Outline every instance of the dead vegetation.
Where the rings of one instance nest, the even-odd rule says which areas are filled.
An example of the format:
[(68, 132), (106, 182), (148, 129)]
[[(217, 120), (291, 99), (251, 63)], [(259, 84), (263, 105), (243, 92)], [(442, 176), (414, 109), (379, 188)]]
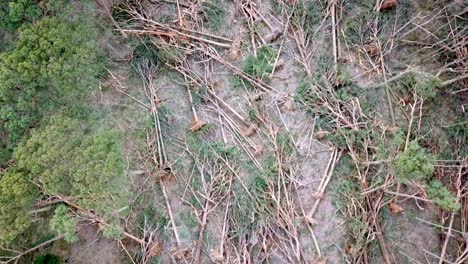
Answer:
[[(137, 159), (146, 166), (144, 182), (133, 182), (138, 197), (145, 197), (163, 207), (167, 220), (163, 227), (153, 224), (146, 216), (140, 229), (127, 222), (128, 230), (137, 229), (138, 236), (126, 231), (125, 236), (137, 242), (137, 246), (120, 243), (133, 263), (211, 263), (345, 263), (420, 263), (426, 260), (430, 263), (464, 263), (468, 257), (467, 236), (467, 159), (463, 155), (436, 162), (434, 176), (446, 186), (447, 192), (429, 197), (426, 185), (432, 176), (423, 181), (399, 179), (394, 160), (414, 142), (429, 140), (434, 128), (425, 126), (428, 105), (439, 88), (454, 85), (449, 93), (460, 98), (456, 111), (465, 113), (466, 103), (466, 20), (461, 17), (467, 10), (456, 10), (456, 1), (440, 9), (415, 13), (409, 18), (405, 3), (415, 8), (411, 1), (366, 1), (367, 6), (357, 4), (353, 1), (259, 1), (243, 0), (225, 4), (243, 24), (242, 33), (234, 39), (212, 33), (204, 26), (211, 17), (228, 15), (216, 9), (220, 2), (145, 1), (133, 0), (114, 5), (112, 13), (119, 33), (145, 41), (147, 48), (156, 50), (155, 58), (142, 57), (133, 65), (142, 82), (143, 91), (137, 92), (127, 89), (123, 80), (111, 73), (109, 82), (122, 94), (141, 106), (151, 117), (151, 126), (145, 130), (146, 147)], [(441, 234), (438, 252), (423, 251), (407, 256), (404, 251), (390, 245), (384, 218), (404, 215), (407, 202), (415, 203), (421, 210), (430, 207), (431, 201), (441, 207), (449, 194), (455, 196), (456, 210), (436, 209), (440, 222), (421, 220)], [(336, 194), (337, 208), (346, 228), (346, 234), (337, 245), (342, 255), (333, 257), (328, 254), (329, 245), (323, 245), (316, 235), (320, 204), (330, 193)], [(305, 201), (299, 196), (300, 190), (309, 188), (302, 170), (305, 161), (314, 159), (311, 145), (322, 145), (329, 160), (314, 172), (321, 172)], [(293, 96), (280, 85), (271, 84), (281, 73), (282, 61), (292, 59), (300, 65), (301, 75)], [(163, 108), (177, 109), (182, 99), (191, 115), (183, 117), (187, 122), (168, 124), (181, 130), (174, 134), (163, 124)], [(177, 84), (186, 98), (170, 98), (158, 81), (164, 70), (177, 73)], [(287, 102), (294, 104), (295, 111), (307, 111), (311, 116), (299, 130), (282, 116), (288, 112)], [(193, 217), (196, 229), (187, 239), (183, 238), (186, 226), (179, 210), (185, 210)], [(376, 104), (366, 101), (366, 92), (385, 88)], [(420, 155), (437, 154), (436, 146), (429, 141)], [(417, 60), (407, 61), (398, 49), (408, 48)], [(239, 90), (224, 79), (234, 75), (242, 84)], [(223, 20), (218, 17), (211, 29), (218, 31)], [(358, 74), (349, 75), (350, 67), (358, 67)], [(307, 153), (303, 153), (300, 142), (307, 145)], [(442, 63), (432, 61), (435, 57), (444, 59)], [(432, 32), (437, 27), (448, 29)], [(308, 240), (300, 240), (305, 232)]]

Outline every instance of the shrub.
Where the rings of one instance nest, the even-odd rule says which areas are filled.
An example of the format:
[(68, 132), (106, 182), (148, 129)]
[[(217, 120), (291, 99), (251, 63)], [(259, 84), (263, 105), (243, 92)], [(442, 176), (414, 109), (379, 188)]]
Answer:
[(428, 187), (427, 192), (428, 197), (436, 204), (445, 210), (454, 212), (459, 210), (462, 206), (457, 202), (457, 198), (444, 186), (442, 185), (441, 181), (433, 180)]
[(404, 152), (398, 154), (393, 163), (395, 167), (399, 179), (403, 181), (408, 180), (414, 180), (423, 179), (431, 175), (434, 171), (435, 156), (429, 153), (423, 148), (415, 141), (412, 141)]
[(123, 234), (123, 229), (120, 225), (114, 224), (113, 224), (108, 227), (107, 227), (103, 230), (103, 234), (106, 238), (117, 239), (121, 239)]
[(84, 25), (80, 23), (67, 22), (61, 21), (56, 18), (45, 18), (32, 25), (28, 25), (20, 30), (18, 41), (14, 50), (3, 54), (1, 58), (0, 78), (1, 82), (0, 89), (3, 99), (21, 99), (19, 95), (25, 95), (34, 96), (45, 90), (55, 96), (65, 95), (71, 93), (86, 90), (93, 81), (95, 51), (95, 34)]
[(103, 131), (92, 135), (86, 136), (79, 147), (73, 151), (74, 155), (73, 165), (70, 169), (70, 174), (73, 180), (72, 191), (72, 195), (80, 195), (89, 198), (79, 199), (79, 204), (84, 207), (95, 210), (96, 213), (102, 216), (111, 217), (127, 205), (127, 194), (126, 186), (128, 186), (124, 172), (125, 168), (123, 154), (123, 149), (120, 142), (120, 136), (118, 132), (114, 131)]

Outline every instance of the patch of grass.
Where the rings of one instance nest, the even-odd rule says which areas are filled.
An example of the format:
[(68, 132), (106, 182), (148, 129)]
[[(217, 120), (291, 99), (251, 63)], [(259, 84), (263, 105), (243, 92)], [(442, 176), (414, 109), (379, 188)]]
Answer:
[(323, 129), (328, 129), (332, 128), (333, 124), (333, 120), (329, 115), (329, 109), (324, 107), (320, 107), (321, 95), (319, 88), (311, 79), (303, 78), (298, 85), (295, 92), (294, 96), (294, 100), (300, 105), (301, 109), (305, 111), (312, 116), (317, 117), (317, 126)]
[(350, 155), (344, 155), (341, 159), (337, 165), (337, 167), (334, 172), (334, 173), (339, 180), (336, 185), (332, 194), (334, 198), (333, 200), (338, 209), (343, 209), (349, 201), (349, 199), (354, 197), (357, 198), (359, 193), (360, 187), (358, 181), (354, 180), (351, 178), (355, 173), (354, 165), (352, 159)]
[(215, 32), (219, 32), (222, 28), (224, 24), (225, 20), (226, 7), (225, 6), (221, 0), (212, 0), (204, 2), (203, 1), (202, 7), (204, 15), (205, 20), (205, 24), (207, 25), (209, 29)]
[(192, 136), (188, 138), (187, 142), (193, 153), (197, 155), (199, 160), (204, 160), (215, 161), (219, 160), (219, 157), (230, 160), (238, 158), (238, 148), (231, 146), (226, 146), (224, 143), (215, 141), (206, 141), (195, 136)]
[(198, 226), (198, 222), (197, 221), (193, 215), (192, 212), (188, 211), (184, 211), (180, 212), (180, 217), (183, 223), (189, 228), (194, 228)]
[(406, 135), (402, 129), (399, 129), (396, 131), (385, 134), (387, 135), (387, 141), (381, 140), (382, 141), (378, 144), (377, 153), (377, 160), (384, 160), (398, 152), (399, 148), (404, 144)]
[(178, 229), (180, 238), (182, 241), (189, 241), (195, 237), (198, 235), (196, 234), (195, 234), (189, 230), (188, 229), (185, 225), (178, 225)]
[(286, 156), (290, 156), (292, 153), (294, 149), (293, 147), (293, 143), (290, 137), (283, 133), (278, 133), (276, 139), (276, 143), (280, 149), (281, 153), (285, 155)]
[(190, 89), (191, 95), (192, 93), (193, 103), (195, 107), (199, 107), (207, 102), (208, 88), (209, 87), (203, 86), (199, 87), (195, 88), (197, 89)]
[[(249, 55), (244, 62), (241, 68), (242, 71), (253, 78), (258, 79), (262, 81), (268, 81), (269, 74), (272, 72), (275, 58), (276, 54), (274, 49), (267, 46), (263, 46), (257, 50), (257, 56)], [(233, 86), (237, 88), (242, 87), (247, 87), (252, 88), (251, 84), (244, 80), (239, 77), (233, 78)]]
[(179, 61), (183, 61), (184, 54), (183, 51), (177, 48), (168, 46), (162, 46), (157, 49), (156, 53), (158, 57), (160, 62), (163, 64), (167, 62), (170, 63), (175, 63)]
[(348, 144), (355, 150), (361, 149), (364, 145), (365, 140), (373, 136), (372, 130), (362, 129), (354, 130), (356, 129), (350, 129), (344, 128), (335, 132), (329, 136), (330, 141), (336, 146), (342, 149), (348, 149)]
[(346, 39), (352, 44), (357, 45), (362, 45), (368, 42), (371, 35), (370, 29), (367, 23), (375, 18), (375, 13), (371, 10), (366, 10), (354, 15), (349, 17), (346, 21), (344, 26)]

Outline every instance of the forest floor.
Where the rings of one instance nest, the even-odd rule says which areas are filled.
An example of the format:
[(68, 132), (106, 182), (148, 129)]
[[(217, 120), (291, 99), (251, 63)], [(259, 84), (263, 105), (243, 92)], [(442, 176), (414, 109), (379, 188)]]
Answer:
[[(439, 263), (442, 254), (448, 263), (466, 263), (466, 215), (444, 212), (427, 198), (422, 183), (400, 184), (390, 162), (407, 143), (395, 148), (386, 145), (398, 130), (414, 139), (433, 141), (433, 134), (444, 125), (456, 122), (453, 114), (466, 105), (466, 92), (457, 93), (452, 105), (431, 118), (423, 97), (402, 92), (392, 82), (374, 88), (401, 73), (413, 69), (434, 74), (445, 66), (434, 58), (437, 40), (448, 42), (429, 30), (455, 21), (447, 16), (458, 3), (446, 4), (444, 13), (429, 1), (401, 1), (387, 10), (382, 5), (393, 1), (318, 1), (302, 4), (291, 1), (125, 1), (99, 11), (111, 15), (119, 27), (111, 34), (102, 37), (102, 43), (109, 51), (108, 78), (95, 93), (96, 107), (108, 112), (108, 121), (125, 133), (125, 146), (134, 197), (125, 227), (142, 235), (147, 243), (143, 246), (126, 241), (115, 241), (99, 238), (97, 228), (84, 225), (79, 231), (80, 242), (66, 249), (56, 242), (51, 251), (68, 259), (70, 263)], [(466, 159), (450, 168), (453, 177), (466, 180)], [(466, 199), (459, 196), (462, 206), (466, 212)], [(425, 129), (424, 121), (432, 127)]]

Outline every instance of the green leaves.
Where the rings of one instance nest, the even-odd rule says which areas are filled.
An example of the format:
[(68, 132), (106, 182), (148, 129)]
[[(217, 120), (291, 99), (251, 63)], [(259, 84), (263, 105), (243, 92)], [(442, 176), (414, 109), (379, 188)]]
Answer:
[(33, 202), (37, 196), (34, 186), (26, 179), (25, 175), (13, 169), (9, 169), (0, 175), (0, 244), (12, 242), (15, 238), (26, 230), (31, 224), (31, 220), (29, 215), (27, 209), (31, 207)]
[(431, 176), (434, 171), (435, 156), (432, 154), (427, 152), (425, 149), (418, 145), (417, 141), (412, 141), (404, 152), (398, 154), (393, 163), (397, 172), (399, 179), (403, 181), (408, 180), (414, 180), (425, 179), (430, 176)]
[(5, 29), (13, 31), (17, 29), (25, 22), (31, 22), (37, 19), (42, 15), (42, 11), (35, 0), (16, 0), (14, 1), (6, 1), (0, 5), (0, 29)]
[(253, 77), (258, 78), (265, 81), (273, 69), (273, 65), (275, 58), (275, 52), (271, 47), (264, 46), (257, 50), (257, 56), (249, 55), (246, 60), (242, 68), (245, 73)]
[(215, 32), (219, 32), (223, 26), (226, 14), (225, 8), (226, 8), (223, 4), (223, 2), (219, 0), (209, 0), (211, 1), (207, 1), (203, 2), (202, 7), (204, 15), (205, 20), (208, 27), (210, 29)]
[[(275, 54), (275, 50), (267, 46), (263, 46), (257, 50), (257, 56), (249, 55), (245, 60), (241, 68), (244, 73), (251, 77), (255, 79), (259, 79), (263, 81), (268, 81), (269, 76), (272, 71), (276, 53)], [(251, 84), (239, 76), (235, 76), (232, 81), (235, 88), (245, 87), (248, 88), (252, 88)]]
[(47, 17), (31, 25), (26, 25), (20, 29), (18, 40), (14, 49), (0, 55), (0, 130), (4, 130), (9, 136), (5, 145), (11, 147), (15, 145), (23, 135), (29, 126), (40, 120), (45, 112), (57, 105), (73, 103), (87, 95), (87, 91), (95, 84), (94, 74), (96, 70), (95, 57), (96, 34), (83, 23), (63, 21), (53, 17)]
[(428, 197), (436, 204), (445, 210), (454, 212), (459, 210), (462, 206), (457, 202), (457, 198), (444, 186), (442, 184), (440, 181), (435, 180), (430, 183), (430, 184), (427, 190)]
[(56, 95), (63, 95), (71, 93), (75, 90), (85, 90), (93, 80), (95, 52), (95, 35), (84, 25), (76, 23), (60, 21), (56, 18), (45, 18), (32, 25), (24, 27), (20, 30), (18, 41), (14, 50), (2, 56), (3, 65), (0, 71), (0, 79), (7, 84), (0, 84), (0, 89), (6, 94), (13, 96), (13, 91), (5, 92), (15, 88), (29, 95), (35, 95), (45, 88)]
[(72, 181), (70, 169), (74, 165), (74, 161), (76, 153), (75, 150), (80, 146), (83, 135), (83, 131), (78, 120), (73, 119), (61, 116), (53, 116), (45, 123), (43, 128), (33, 130), (29, 139), (21, 143), (14, 152), (14, 158), (17, 162), (18, 168), (29, 172), (33, 180), (40, 182), (44, 187), (44, 191), (50, 195), (56, 194), (66, 196), (70, 195), (72, 185)]
[(126, 179), (124, 176), (124, 168), (123, 150), (120, 144), (120, 137), (118, 133), (114, 131), (104, 131), (92, 136), (86, 137), (82, 142), (79, 148), (74, 151), (75, 155), (74, 160), (74, 164), (71, 168), (71, 174), (73, 182), (72, 194), (87, 197), (79, 201), (80, 205), (86, 208), (92, 208), (98, 215), (118, 215), (118, 211), (125, 207), (127, 203)]
[(399, 83), (401, 87), (411, 92), (412, 91), (416, 92), (420, 96), (425, 99), (435, 98), (437, 94), (437, 87), (441, 86), (442, 82), (439, 78), (429, 73), (423, 72), (414, 72), (405, 76)]
[[(43, 187), (43, 192), (48, 195), (73, 196), (80, 197), (77, 201), (78, 205), (88, 210), (92, 210), (98, 215), (118, 225), (118, 220), (128, 203), (128, 186), (124, 172), (125, 168), (120, 136), (118, 132), (110, 130), (91, 132), (96, 130), (90, 125), (86, 125), (86, 122), (61, 115), (55, 115), (45, 122), (43, 127), (32, 130), (31, 137), (20, 144), (13, 154), (17, 164), (17, 168), (29, 175), (31, 181), (36, 182)], [(70, 233), (71, 220), (66, 219), (63, 212), (57, 211), (53, 229), (61, 233)]]
[(56, 209), (53, 217), (50, 222), (50, 228), (60, 234), (63, 234), (66, 241), (70, 243), (77, 242), (78, 238), (75, 231), (77, 219), (70, 215), (69, 210), (65, 205), (59, 205)]

